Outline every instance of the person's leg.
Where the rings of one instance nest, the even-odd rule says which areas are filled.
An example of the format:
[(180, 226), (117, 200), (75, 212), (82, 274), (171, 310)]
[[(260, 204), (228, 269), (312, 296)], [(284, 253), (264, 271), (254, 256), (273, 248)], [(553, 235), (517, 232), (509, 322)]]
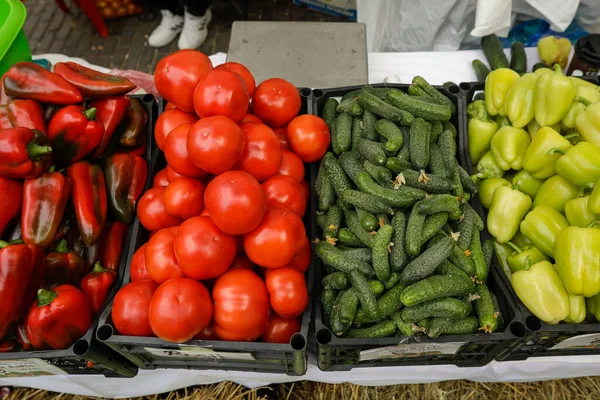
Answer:
[(207, 28), (212, 16), (211, 12), (209, 8), (210, 0), (181, 0), (181, 3), (185, 6), (184, 24), (182, 32), (178, 42), (178, 47), (181, 49), (195, 49), (203, 43), (209, 33)]
[(154, 47), (162, 47), (171, 43), (182, 30), (184, 21), (183, 14), (183, 7), (178, 1), (172, 0), (159, 0), (157, 5), (162, 16), (160, 24), (151, 34), (148, 39), (149, 46)]

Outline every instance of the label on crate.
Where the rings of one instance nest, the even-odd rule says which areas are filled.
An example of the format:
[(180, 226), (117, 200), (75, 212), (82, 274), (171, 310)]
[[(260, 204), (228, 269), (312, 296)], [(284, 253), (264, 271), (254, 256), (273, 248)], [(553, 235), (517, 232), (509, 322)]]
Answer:
[(581, 335), (569, 338), (559, 343), (551, 348), (551, 350), (572, 349), (576, 348), (585, 349), (596, 349), (600, 348), (600, 334), (589, 334), (585, 335)]
[(209, 360), (217, 360), (222, 359), (251, 361), (255, 359), (251, 353), (224, 352), (220, 351), (215, 351), (209, 348), (194, 346), (188, 346), (182, 345), (177, 349), (143, 348), (149, 353), (156, 356), (161, 357), (188, 358), (204, 359)]
[(360, 361), (374, 360), (388, 358), (422, 357), (426, 355), (447, 354), (456, 354), (457, 352), (464, 344), (463, 342), (450, 342), (446, 343), (419, 343), (401, 344), (394, 346), (383, 347), (379, 348), (361, 351), (360, 356)]
[(31, 377), (49, 375), (63, 375), (67, 373), (65, 371), (41, 359), (31, 358), (29, 359), (0, 360), (0, 377), (4, 378), (17, 377)]

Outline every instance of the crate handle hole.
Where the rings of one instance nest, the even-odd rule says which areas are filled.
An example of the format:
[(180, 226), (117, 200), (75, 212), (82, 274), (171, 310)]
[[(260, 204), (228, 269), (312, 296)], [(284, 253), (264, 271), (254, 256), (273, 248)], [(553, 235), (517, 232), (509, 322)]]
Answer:
[(142, 101), (146, 103), (148, 103), (154, 101), (154, 95), (150, 94), (146, 94), (142, 97)]
[(520, 338), (524, 337), (525, 336), (527, 332), (526, 328), (522, 323), (518, 322), (514, 322), (510, 324), (510, 332), (514, 335)]
[(538, 318), (534, 316), (528, 316), (526, 319), (526, 327), (531, 331), (538, 331), (542, 328), (542, 323), (539, 318)]
[(291, 337), (290, 342), (290, 344), (292, 348), (296, 351), (301, 351), (305, 349), (306, 347), (306, 339), (304, 335), (300, 333), (296, 333)]
[(459, 93), (460, 90), (458, 86), (454, 85), (452, 85), (448, 87), (448, 91), (451, 93), (455, 94)]
[(463, 82), (459, 84), (460, 89), (467, 91), (471, 89), (471, 84), (467, 82)]
[(316, 89), (312, 91), (313, 96), (316, 97), (322, 97), (323, 95), (323, 91), (318, 89)]
[(107, 340), (111, 337), (113, 333), (113, 329), (111, 325), (105, 324), (98, 329), (97, 334), (97, 338), (102, 341), (106, 341)]
[(88, 351), (90, 346), (89, 345), (88, 341), (80, 339), (81, 340), (76, 341), (73, 347), (73, 351), (76, 355), (81, 356), (85, 355)]
[(332, 339), (332, 332), (328, 329), (322, 329), (317, 332), (316, 338), (318, 344), (322, 345), (326, 345), (330, 343)]
[(309, 88), (303, 88), (300, 90), (300, 94), (305, 97), (307, 97), (311, 94), (312, 90)]

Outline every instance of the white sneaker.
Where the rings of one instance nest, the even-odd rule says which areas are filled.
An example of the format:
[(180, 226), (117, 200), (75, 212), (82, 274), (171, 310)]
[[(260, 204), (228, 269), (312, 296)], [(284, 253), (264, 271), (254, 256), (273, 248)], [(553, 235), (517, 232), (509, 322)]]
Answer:
[(202, 44), (208, 35), (208, 31), (207, 27), (211, 20), (212, 16), (211, 10), (207, 9), (205, 15), (200, 17), (191, 14), (185, 11), (185, 20), (181, 34), (178, 43), (178, 49), (196, 49)]
[(184, 20), (182, 16), (174, 15), (170, 10), (161, 10), (162, 19), (159, 25), (151, 34), (148, 39), (148, 45), (152, 47), (162, 47), (167, 45), (173, 41), (178, 34), (182, 31)]

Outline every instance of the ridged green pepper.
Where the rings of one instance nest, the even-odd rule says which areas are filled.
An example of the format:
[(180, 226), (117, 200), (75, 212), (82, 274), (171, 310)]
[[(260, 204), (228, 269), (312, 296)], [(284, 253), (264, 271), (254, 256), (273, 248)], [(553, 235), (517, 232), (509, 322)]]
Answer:
[(500, 68), (491, 72), (487, 76), (484, 90), (486, 107), (489, 114), (493, 116), (498, 115), (506, 116), (505, 101), (509, 90), (515, 81), (519, 78), (519, 74), (512, 70), (507, 68)]
[(492, 198), (494, 193), (497, 188), (503, 186), (507, 187), (512, 188), (512, 184), (510, 182), (503, 178), (492, 177), (487, 179), (480, 180), (478, 183), (478, 191), (481, 204), (488, 210), (492, 202)]
[(564, 320), (565, 323), (574, 324), (578, 324), (584, 321), (586, 316), (586, 298), (583, 296), (574, 295), (569, 293), (569, 314)]
[(569, 226), (567, 219), (563, 215), (553, 208), (544, 204), (535, 208), (526, 215), (520, 226), (521, 233), (526, 237), (541, 251), (549, 257), (554, 257), (554, 244), (556, 237), (561, 230)]
[(491, 206), (488, 213), (487, 226), (489, 233), (496, 238), (499, 243), (506, 243), (512, 238), (519, 229), (519, 225), (529, 210), (532, 204), (531, 198), (517, 190), (512, 189), (508, 187), (502, 186), (496, 189), (493, 196)]
[[(529, 134), (531, 139), (533, 139), (537, 133), (542, 127), (534, 118), (527, 126), (527, 130)], [(561, 131), (561, 126), (560, 122), (550, 126), (550, 127), (555, 130), (555, 131), (560, 133)]]
[(581, 113), (586, 109), (586, 105), (585, 105), (577, 98), (582, 98), (587, 100), (592, 103), (600, 101), (600, 92), (596, 86), (586, 86), (576, 85), (576, 96), (571, 106), (562, 120), (562, 124), (568, 128), (574, 128), (576, 125), (576, 120), (580, 113)]
[(554, 252), (557, 269), (564, 283), (566, 288), (570, 293), (587, 297), (593, 296), (600, 292), (600, 258), (598, 255), (598, 249), (600, 249), (600, 230), (592, 228), (583, 228), (571, 226), (561, 230), (556, 239), (554, 245)]
[(544, 180), (537, 179), (533, 177), (531, 173), (524, 169), (513, 176), (512, 183), (514, 188), (526, 194), (532, 198), (534, 198), (542, 184)]
[(547, 205), (553, 207), (559, 212), (564, 213), (566, 202), (577, 197), (580, 191), (579, 187), (575, 186), (575, 185), (559, 175), (554, 175), (543, 182), (536, 195), (533, 202), (533, 209), (541, 205)]
[(541, 261), (513, 274), (511, 278), (511, 283), (518, 297), (530, 311), (542, 321), (549, 324), (557, 324), (569, 316), (569, 296), (559, 274), (549, 261)]
[(542, 74), (538, 79), (536, 83), (535, 96), (535, 118), (541, 126), (549, 126), (561, 121), (569, 109), (575, 96), (575, 85), (573, 81), (563, 75), (561, 67), (555, 64), (554, 72)]
[[(484, 114), (484, 111), (486, 109), (485, 102), (482, 100), (476, 100), (472, 102), (467, 106), (467, 114), (469, 119), (472, 118), (482, 118)], [(485, 111), (486, 115), (488, 111)]]
[(489, 119), (486, 108), (481, 106), (481, 114), (471, 118), (468, 124), (469, 152), (473, 163), (477, 163), (481, 158), (490, 148), (491, 141), (499, 126), (494, 121)]
[(600, 178), (599, 178), (594, 187), (589, 199), (588, 203), (588, 207), (589, 211), (596, 214), (600, 214)]
[(519, 128), (525, 127), (534, 117), (534, 99), (535, 85), (538, 78), (538, 75), (531, 73), (526, 73), (513, 83), (507, 94), (505, 106), (507, 115), (511, 122), (512, 126)]
[(493, 137), (491, 143), (491, 150), (494, 157), (500, 167), (506, 171), (510, 169), (519, 170), (522, 168), (523, 158), (530, 143), (530, 137), (526, 131), (522, 129), (506, 126), (507, 127), (500, 128)]
[(590, 104), (582, 99), (577, 99), (585, 104), (587, 107), (584, 111), (580, 112), (576, 119), (575, 126), (584, 139), (598, 147), (600, 147), (600, 101)]
[(484, 179), (492, 177), (501, 177), (505, 174), (505, 170), (501, 168), (491, 151), (489, 151), (478, 161), (476, 168), (477, 172), (475, 177), (479, 179)]
[(548, 261), (549, 259), (546, 255), (541, 252), (536, 246), (531, 245), (520, 247), (510, 241), (506, 243), (514, 250), (511, 254), (507, 256), (507, 262), (510, 268), (513, 273), (526, 268), (528, 262), (530, 265), (542, 261)]
[(571, 148), (556, 162), (555, 167), (556, 173), (561, 176), (580, 187), (589, 186), (596, 183), (600, 176), (600, 149), (593, 144), (588, 142), (580, 142)]
[(589, 210), (589, 204), (590, 196), (583, 197), (580, 197), (567, 201), (565, 205), (565, 214), (568, 221), (571, 226), (584, 227), (591, 227), (599, 223), (598, 216)]
[(600, 294), (587, 298), (585, 298), (586, 307), (588, 312), (592, 315), (593, 315), (596, 320), (600, 321)]
[(523, 168), (532, 174), (535, 179), (545, 179), (555, 174), (555, 165), (558, 160), (566, 151), (572, 147), (571, 143), (557, 132), (550, 127), (542, 127), (536, 134), (528, 147), (523, 160)]

